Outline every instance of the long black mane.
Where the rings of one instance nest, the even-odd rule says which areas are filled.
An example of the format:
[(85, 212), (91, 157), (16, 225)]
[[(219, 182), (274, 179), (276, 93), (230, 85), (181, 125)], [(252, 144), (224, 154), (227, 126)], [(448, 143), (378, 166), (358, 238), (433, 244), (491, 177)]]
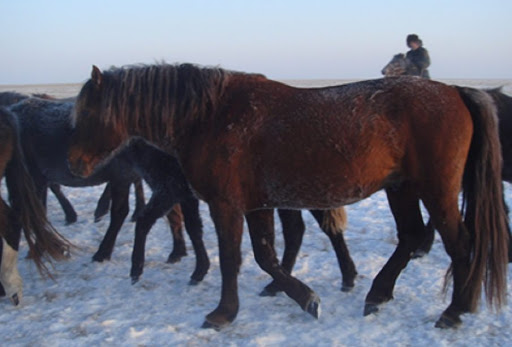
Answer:
[[(211, 113), (217, 108), (219, 97), (223, 92), (228, 80), (235, 72), (229, 71), (216, 67), (201, 67), (191, 64), (158, 64), (154, 65), (134, 65), (118, 68), (112, 68), (102, 73), (101, 84), (101, 110), (109, 110), (103, 114), (105, 123), (109, 124), (118, 129), (128, 127), (135, 133), (145, 133), (149, 139), (167, 137), (172, 130), (168, 125), (170, 120), (177, 116), (189, 119), (190, 117), (199, 118)], [(89, 80), (84, 86), (79, 96), (78, 101), (82, 94), (94, 92), (95, 84), (94, 80)]]

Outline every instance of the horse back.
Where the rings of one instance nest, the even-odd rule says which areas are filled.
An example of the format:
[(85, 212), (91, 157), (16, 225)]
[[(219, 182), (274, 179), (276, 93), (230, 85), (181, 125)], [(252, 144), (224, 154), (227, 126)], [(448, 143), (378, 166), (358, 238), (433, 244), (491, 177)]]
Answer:
[[(246, 209), (264, 207), (323, 208), (348, 204), (362, 199), (385, 187), (405, 179), (421, 180), (430, 166), (438, 165), (447, 151), (456, 156), (461, 151), (468, 151), (472, 128), (471, 117), (455, 89), (435, 82), (413, 78), (389, 78), (328, 88), (308, 89), (295, 88), (271, 81), (253, 82), (246, 87), (226, 88), (222, 107), (195, 148), (193, 152), (179, 157), (206, 157), (204, 171), (185, 159), (184, 168), (193, 186), (200, 193), (213, 197), (226, 194), (225, 190), (236, 190), (235, 196), (243, 201)], [(464, 164), (445, 161), (446, 171), (458, 165), (463, 168)], [(453, 137), (453, 132), (457, 127), (462, 135)]]

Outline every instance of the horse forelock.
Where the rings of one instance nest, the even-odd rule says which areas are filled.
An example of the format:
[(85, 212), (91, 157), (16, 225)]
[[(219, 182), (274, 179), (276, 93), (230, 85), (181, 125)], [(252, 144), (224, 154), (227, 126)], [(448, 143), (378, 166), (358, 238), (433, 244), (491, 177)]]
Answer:
[(101, 83), (101, 98), (100, 111), (103, 122), (108, 123), (115, 129), (123, 128), (127, 131), (145, 135), (149, 140), (158, 138), (162, 136), (172, 136), (172, 127), (168, 125), (177, 118), (194, 120), (203, 118), (213, 113), (228, 81), (233, 72), (219, 68), (201, 67), (190, 64), (171, 65), (166, 63), (155, 65), (140, 65), (117, 68), (113, 68), (104, 72)]

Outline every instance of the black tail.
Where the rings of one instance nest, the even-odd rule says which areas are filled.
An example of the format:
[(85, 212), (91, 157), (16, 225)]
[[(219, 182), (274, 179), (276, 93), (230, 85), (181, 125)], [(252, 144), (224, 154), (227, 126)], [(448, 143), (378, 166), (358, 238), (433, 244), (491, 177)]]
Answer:
[(46, 217), (46, 212), (40, 200), (38, 199), (33, 181), (26, 167), (23, 154), (19, 140), (19, 133), (16, 116), (5, 109), (0, 109), (0, 118), (7, 123), (11, 127), (14, 140), (13, 143), (13, 150), (11, 159), (7, 165), (5, 173), (7, 187), (9, 194), (9, 202), (19, 223), (22, 227), (29, 247), (29, 252), (37, 267), (41, 274), (51, 276), (49, 271), (44, 262), (45, 259), (50, 260), (52, 259), (59, 260), (66, 258), (72, 245), (62, 236), (55, 230)]
[(498, 308), (506, 302), (508, 250), (507, 217), (503, 202), (501, 177), (502, 163), (496, 109), (492, 100), (487, 93), (475, 89), (458, 87), (459, 93), (471, 114), (474, 126), (474, 132), (463, 181), (463, 204), (465, 223), (472, 237), (471, 262), (470, 272), (466, 285), (473, 289), (472, 308), (475, 309), (480, 297), (483, 281), (487, 299), (489, 304), (494, 304)]

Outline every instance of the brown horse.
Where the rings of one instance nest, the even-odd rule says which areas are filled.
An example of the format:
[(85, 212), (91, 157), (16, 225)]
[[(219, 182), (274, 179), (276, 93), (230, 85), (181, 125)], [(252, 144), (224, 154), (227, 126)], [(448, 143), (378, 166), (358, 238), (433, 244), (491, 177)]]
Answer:
[(43, 260), (52, 258), (58, 260), (65, 259), (71, 244), (59, 234), (55, 230), (47, 220), (44, 208), (36, 194), (34, 185), (26, 167), (23, 155), (19, 141), (16, 117), (10, 112), (0, 106), (0, 177), (6, 176), (6, 185), (8, 190), (10, 207), (0, 198), (0, 256), (1, 261), (0, 274), (0, 282), (6, 295), (17, 305), (22, 298), (22, 281), (17, 269), (18, 250), (21, 236), (21, 229), (23, 229), (29, 248), (29, 253), (41, 274), (51, 276)]
[[(77, 174), (87, 175), (114, 150), (132, 136), (141, 136), (176, 155), (193, 190), (208, 203), (218, 236), (222, 285), (221, 299), (217, 308), (206, 317), (205, 326), (221, 327), (234, 320), (238, 312), (237, 275), (241, 261), (240, 246), (244, 215), (248, 223), (256, 261), (304, 310), (318, 317), (320, 299), (311, 289), (288, 273), (278, 264), (273, 245), (273, 208), (328, 209), (359, 201), (384, 188), (397, 225), (399, 242), (394, 253), (376, 277), (366, 299), (365, 314), (377, 311), (379, 305), (391, 299), (396, 279), (423, 238), (425, 231), (419, 208), (420, 199), (426, 206), (452, 260), (453, 290), (452, 301), (436, 324), (440, 327), (452, 327), (460, 323), (460, 314), (476, 310), (484, 283), (489, 303), (499, 307), (506, 299), (506, 217), (502, 203), (500, 182), (501, 162), (495, 110), (489, 95), (477, 90), (449, 86), (429, 80), (413, 78), (389, 78), (326, 88), (310, 89), (294, 88), (258, 75), (232, 72), (217, 68), (201, 68), (190, 64), (176, 65), (163, 64), (113, 69), (103, 73), (95, 67), (79, 94), (74, 111), (75, 132), (69, 152), (70, 165)], [(458, 207), (458, 194), (462, 186), (464, 193), (464, 219)]]

